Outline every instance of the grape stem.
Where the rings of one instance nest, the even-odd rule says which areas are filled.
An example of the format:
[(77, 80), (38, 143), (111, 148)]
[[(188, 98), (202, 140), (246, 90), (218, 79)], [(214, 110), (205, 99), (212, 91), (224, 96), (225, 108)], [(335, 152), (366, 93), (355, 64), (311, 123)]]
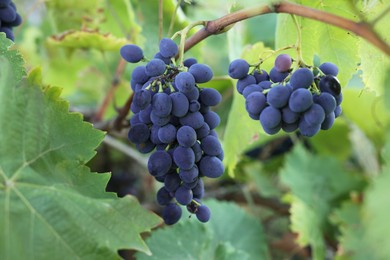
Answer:
[(272, 6), (264, 5), (231, 13), (217, 19), (205, 22), (206, 23), (205, 27), (200, 30), (187, 40), (184, 48), (184, 52), (188, 50), (198, 43), (210, 36), (224, 32), (225, 28), (240, 21), (242, 21), (257, 16), (270, 13), (285, 13), (308, 18), (332, 25), (354, 33), (372, 44), (390, 57), (390, 47), (373, 29), (371, 24), (363, 21), (355, 22), (346, 18), (326, 12), (301, 5), (283, 1)]
[(297, 32), (297, 36), (296, 49), (295, 47), (297, 54), (297, 64), (296, 62), (297, 67), (295, 68), (302, 67), (307, 67), (307, 66), (303, 59), (302, 54), (302, 37), (301, 28), (299, 23), (295, 15), (291, 15), (291, 17), (296, 28)]

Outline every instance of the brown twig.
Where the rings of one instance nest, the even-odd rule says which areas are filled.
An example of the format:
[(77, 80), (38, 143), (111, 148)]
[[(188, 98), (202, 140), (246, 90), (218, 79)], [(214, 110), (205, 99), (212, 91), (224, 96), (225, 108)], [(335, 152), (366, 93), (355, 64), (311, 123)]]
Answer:
[(219, 34), (225, 30), (225, 28), (240, 21), (256, 16), (269, 13), (287, 13), (319, 21), (350, 31), (363, 38), (390, 56), (390, 46), (382, 39), (379, 36), (373, 29), (371, 25), (365, 22), (356, 22), (333, 14), (301, 5), (286, 2), (282, 2), (278, 4), (275, 4), (272, 8), (268, 6), (263, 6), (255, 8), (241, 10), (224, 16), (215, 20), (208, 21), (206, 26), (200, 30), (187, 40), (185, 47), (185, 52), (198, 43), (211, 35)]

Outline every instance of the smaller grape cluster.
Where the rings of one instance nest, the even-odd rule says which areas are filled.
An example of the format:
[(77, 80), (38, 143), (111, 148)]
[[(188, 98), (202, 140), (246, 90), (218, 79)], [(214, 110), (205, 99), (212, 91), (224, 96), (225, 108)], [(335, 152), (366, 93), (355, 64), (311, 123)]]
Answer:
[(0, 0), (0, 32), (4, 32), (6, 35), (6, 37), (13, 41), (14, 40), (13, 27), (19, 26), (22, 22), (22, 18), (21, 17), (17, 12), (17, 10), (15, 4), (10, 0)]
[(209, 66), (197, 63), (196, 59), (192, 58), (186, 59), (181, 66), (176, 66), (174, 59), (178, 52), (178, 46), (174, 41), (168, 38), (163, 38), (159, 44), (159, 52), (150, 60), (146, 60), (142, 50), (139, 46), (130, 44), (122, 47), (120, 51), (122, 57), (128, 62), (135, 63), (146, 61), (146, 65), (137, 66), (133, 71), (130, 85), (134, 92), (131, 110), (134, 114), (130, 120), (129, 140), (136, 144), (136, 148), (142, 153), (153, 152), (148, 161), (148, 171), (158, 181), (164, 184), (157, 192), (157, 202), (165, 207), (162, 214), (165, 223), (169, 225), (176, 223), (181, 217), (182, 213), (181, 205), (186, 206), (189, 212), (195, 214), (199, 221), (206, 222), (210, 219), (210, 209), (200, 201), (204, 195), (204, 185), (202, 177), (216, 178), (221, 176), (224, 172), (223, 159), (223, 151), (215, 129), (220, 124), (220, 118), (211, 108), (219, 103), (222, 98), (219, 92), (211, 88), (199, 88), (198, 84), (210, 81), (214, 75)]
[[(276, 57), (273, 68), (268, 72), (260, 69), (258, 65), (250, 66), (248, 62), (242, 59), (236, 59), (230, 63), (228, 72), (231, 78), (238, 79), (236, 85), (237, 91), (244, 96), (245, 100), (246, 109), (250, 117), (255, 120), (259, 120), (265, 132), (269, 134), (277, 134), (281, 129), (286, 132), (292, 132), (299, 129), (301, 134), (308, 137), (312, 137), (321, 130), (327, 130), (331, 128), (336, 118), (340, 115), (342, 110), (340, 105), (342, 101), (342, 96), (340, 83), (336, 77), (338, 73), (338, 69), (335, 64), (328, 62), (323, 63), (317, 68), (300, 67), (293, 71), (291, 68), (293, 61), (288, 54), (281, 54)], [(250, 72), (251, 67), (255, 68)]]

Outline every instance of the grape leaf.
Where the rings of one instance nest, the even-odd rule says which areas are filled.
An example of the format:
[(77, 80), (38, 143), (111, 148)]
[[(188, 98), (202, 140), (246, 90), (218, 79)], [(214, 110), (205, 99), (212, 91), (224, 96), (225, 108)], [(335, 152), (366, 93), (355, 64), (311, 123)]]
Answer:
[(315, 156), (309, 153), (299, 144), (286, 158), (285, 165), (280, 173), (281, 181), (291, 189), (293, 199), (291, 212), (292, 230), (299, 234), (298, 241), (303, 245), (309, 244), (313, 246), (314, 254), (318, 257), (315, 259), (321, 259), (325, 252), (324, 241), (322, 236), (322, 232), (327, 222), (327, 218), (333, 206), (337, 205), (337, 200), (344, 197), (350, 190), (361, 187), (361, 183), (358, 178), (344, 171), (339, 163), (333, 157)]
[(81, 114), (68, 112), (68, 104), (59, 98), (60, 90), (54, 87), (40, 87), (37, 83), (41, 78), (35, 70), (30, 79), (17, 84), (11, 73), (21, 68), (12, 69), (5, 58), (0, 57), (0, 123), (2, 127), (0, 140), (0, 259), (51, 259), (55, 258), (80, 259), (118, 259), (117, 250), (127, 248), (149, 252), (140, 235), (160, 222), (158, 217), (145, 211), (133, 197), (119, 199), (113, 194), (103, 191), (109, 178), (108, 174), (94, 174), (84, 165), (95, 154), (94, 149), (102, 141), (103, 133), (93, 128), (91, 124), (83, 122)]
[(233, 203), (221, 202), (212, 200), (203, 202), (211, 209), (212, 215), (210, 221), (204, 224), (199, 222), (195, 217), (184, 219), (176, 225), (153, 232), (150, 238), (146, 239), (146, 242), (153, 254), (150, 258), (141, 253), (137, 253), (137, 259), (239, 259), (269, 259), (269, 254), (264, 235), (261, 223), (256, 219), (248, 214)]
[(13, 42), (7, 38), (6, 37), (5, 33), (1, 32), (0, 33), (0, 57), (4, 57), (9, 63), (12, 68), (14, 68), (13, 72), (10, 76), (12, 77), (12, 80), (16, 82), (20, 80), (26, 73), (24, 68), (23, 67), (24, 62), (22, 57), (21, 56), (16, 50), (12, 50), (10, 49), (13, 44)]

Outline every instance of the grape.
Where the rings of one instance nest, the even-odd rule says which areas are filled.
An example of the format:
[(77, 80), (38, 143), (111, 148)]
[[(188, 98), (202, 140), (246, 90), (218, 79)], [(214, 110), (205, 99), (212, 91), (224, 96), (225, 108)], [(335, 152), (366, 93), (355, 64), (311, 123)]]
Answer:
[(191, 183), (195, 181), (198, 176), (199, 172), (198, 168), (195, 164), (193, 167), (187, 170), (181, 169), (179, 171), (179, 175), (181, 180), (186, 183)]
[(199, 91), (198, 88), (195, 87), (186, 92), (183, 92), (183, 93), (188, 99), (188, 100), (192, 101), (193, 100), (198, 100), (200, 93), (199, 95)]
[(176, 117), (182, 117), (186, 115), (189, 109), (189, 102), (186, 96), (182, 93), (178, 92), (173, 92), (175, 93), (171, 93), (170, 96), (172, 100), (172, 109), (171, 113)]
[(120, 54), (124, 60), (125, 59), (128, 62), (133, 63), (137, 63), (143, 59), (144, 57), (144, 55), (142, 49), (138, 46), (133, 44), (129, 44), (121, 47), (120, 52)]
[(336, 107), (336, 100), (330, 93), (324, 92), (317, 96), (314, 96), (314, 102), (320, 105), (324, 110), (326, 115), (333, 113)]
[(186, 170), (190, 169), (194, 166), (195, 160), (195, 156), (194, 152), (191, 148), (179, 146), (177, 147), (176, 147), (173, 154), (173, 158), (176, 165), (180, 168)]
[(195, 162), (199, 162), (203, 154), (203, 151), (199, 143), (197, 141), (192, 147), (193, 153), (194, 151), (195, 158)]
[(165, 189), (169, 192), (174, 192), (180, 187), (181, 183), (181, 179), (178, 173), (174, 172), (171, 173), (167, 174), (166, 175), (164, 181)]
[(282, 126), (283, 132), (284, 130), (287, 134), (288, 133), (292, 132), (298, 129), (298, 122), (290, 123), (290, 124), (282, 122)]
[(213, 76), (213, 73), (210, 67), (204, 64), (194, 64), (189, 68), (188, 72), (192, 74), (194, 76), (196, 84), (197, 83), (203, 83), (207, 82), (211, 80)]
[(287, 105), (286, 107), (282, 108), (282, 121), (287, 124), (292, 124), (298, 121), (300, 114), (292, 111), (291, 110)]
[(200, 110), (201, 104), (196, 100), (192, 100), (190, 103), (189, 107), (189, 111), (192, 112), (198, 112)]
[(150, 115), (152, 110), (152, 106), (150, 104), (146, 109), (142, 110), (137, 114), (139, 114), (139, 118), (142, 123), (146, 124), (150, 124), (151, 122)]
[(165, 93), (160, 93), (162, 92), (158, 93), (153, 96), (152, 105), (153, 112), (155, 112), (155, 115), (162, 117), (168, 116), (171, 112), (172, 108), (172, 101), (169, 95)]
[(181, 186), (176, 190), (175, 195), (175, 197), (178, 203), (179, 203), (182, 205), (187, 205), (191, 202), (193, 198), (193, 194), (191, 189), (188, 189), (183, 186)]
[(158, 137), (161, 142), (165, 144), (169, 144), (174, 142), (176, 139), (176, 128), (175, 126), (171, 124), (167, 124), (167, 125), (161, 127), (158, 131)]
[(338, 105), (335, 110), (335, 112), (334, 110), (335, 116), (336, 118), (341, 115), (342, 111), (342, 109), (340, 105)]
[(149, 61), (146, 66), (146, 74), (151, 77), (162, 75), (165, 72), (166, 68), (166, 64), (160, 59), (153, 59)]
[(262, 71), (260, 72), (257, 70), (255, 70), (253, 74), (254, 78), (255, 76), (256, 82), (257, 83), (259, 83), (263, 81), (269, 81), (269, 77), (268, 73), (264, 70), (260, 70)]
[(253, 93), (254, 92), (261, 92), (264, 90), (257, 84), (252, 84), (248, 86), (244, 89), (244, 90), (242, 94), (243, 94), (244, 98), (247, 98), (249, 94)]
[(204, 183), (202, 179), (198, 179), (198, 181), (195, 187), (192, 189), (193, 193), (193, 197), (197, 199), (201, 199), (204, 195)]
[(156, 111), (154, 110), (153, 109), (150, 115), (150, 118), (152, 122), (152, 124), (159, 126), (163, 126), (169, 123), (171, 119), (171, 117), (169, 116), (160, 116), (156, 115)]
[(219, 138), (217, 138), (213, 136), (209, 135), (207, 136), (201, 140), (201, 147), (204, 152), (206, 155), (215, 156), (220, 154), (221, 152), (222, 154), (222, 147), (218, 139)]
[(220, 122), (220, 118), (218, 114), (213, 111), (209, 111), (203, 115), (204, 119), (204, 122), (206, 122), (211, 130), (218, 126)]
[(176, 43), (171, 39), (167, 38), (162, 38), (159, 44), (159, 47), (160, 53), (163, 57), (168, 58), (172, 58), (178, 54), (178, 47)]
[(0, 27), (0, 32), (4, 32), (5, 33), (7, 38), (13, 41), (14, 41), (14, 34), (11, 28), (3, 26), (4, 27)]
[(314, 81), (314, 77), (312, 71), (306, 68), (299, 68), (293, 73), (290, 79), (290, 83), (293, 89), (295, 90), (299, 88), (309, 88)]
[(136, 147), (138, 151), (145, 154), (150, 152), (153, 151), (156, 146), (155, 144), (148, 140), (149, 141), (147, 141), (143, 143), (136, 144)]
[(142, 110), (146, 108), (150, 105), (152, 99), (151, 94), (152, 93), (148, 90), (140, 89), (142, 90), (138, 91), (134, 94), (133, 103), (137, 106)]
[(238, 80), (236, 85), (237, 91), (241, 94), (243, 93), (244, 89), (248, 86), (252, 84), (256, 84), (256, 80), (254, 76), (250, 75), (245, 76), (245, 77)]
[(150, 133), (150, 131), (147, 125), (142, 123), (138, 123), (133, 125), (132, 125), (128, 133), (128, 138), (131, 142), (136, 143), (141, 143), (145, 142), (149, 139)]
[(3, 26), (11, 27), (15, 27), (21, 25), (22, 21), (22, 17), (17, 13), (16, 14), (16, 18), (11, 22), (5, 22), (1, 23), (3, 24)]
[(272, 82), (270, 81), (263, 81), (258, 84), (263, 90), (271, 88)]
[(156, 53), (154, 57), (155, 59), (159, 59), (161, 60), (167, 65), (171, 64), (171, 58), (166, 58), (162, 56), (160, 52)]
[(206, 123), (204, 123), (201, 128), (197, 129), (196, 132), (197, 137), (199, 140), (207, 136), (210, 132), (210, 128), (208, 124)]
[(175, 85), (178, 89), (179, 90), (184, 93), (191, 91), (194, 87), (195, 89), (195, 79), (191, 73), (187, 72), (180, 72), (175, 78)]
[(156, 195), (158, 204), (163, 206), (167, 205), (172, 202), (173, 197), (169, 194), (171, 193), (164, 188), (166, 187), (161, 187), (158, 191)]
[[(205, 117), (199, 112), (195, 112), (193, 113), (189, 113), (185, 116), (179, 119), (181, 124), (189, 126), (195, 129), (195, 130), (198, 129), (203, 126), (203, 125), (205, 121)], [(209, 125), (210, 127), (210, 124)]]
[(235, 79), (241, 79), (247, 76), (247, 75), (249, 71), (249, 65), (246, 60), (240, 59), (236, 59), (230, 63), (228, 71), (229, 76)]
[(197, 137), (195, 130), (192, 127), (184, 125), (185, 126), (180, 127), (177, 132), (177, 140), (179, 144), (180, 145), (184, 147), (190, 147), (194, 145), (196, 143)]
[(192, 65), (197, 64), (197, 60), (194, 58), (189, 58), (185, 60), (184, 59), (183, 65), (188, 68), (190, 68)]
[(279, 132), (281, 128), (281, 124), (278, 124), (276, 127), (272, 128), (268, 128), (263, 125), (262, 125), (264, 132), (268, 134), (273, 135)]
[(254, 92), (247, 96), (245, 103), (246, 109), (250, 114), (257, 115), (257, 117), (266, 106), (266, 98), (264, 94), (260, 92)]
[(287, 54), (281, 54), (276, 57), (274, 64), (275, 69), (279, 72), (285, 72), (289, 71), (290, 67), (291, 67), (292, 61), (291, 57)]
[(132, 103), (130, 107), (130, 110), (135, 114), (139, 113), (141, 109), (134, 103)]
[(337, 76), (338, 74), (338, 67), (333, 63), (329, 62), (325, 62), (319, 66), (319, 69), (326, 75), (330, 75)]
[(269, 107), (264, 108), (260, 115), (260, 121), (263, 127), (264, 128), (268, 129), (272, 129), (276, 127), (281, 124), (281, 112), (277, 109), (271, 106), (267, 106)]
[(196, 216), (198, 220), (204, 223), (209, 221), (211, 215), (211, 211), (210, 210), (207, 206), (203, 205), (200, 205), (197, 210), (196, 212)]
[(308, 89), (302, 88), (298, 88), (292, 92), (289, 101), (289, 107), (291, 111), (298, 113), (303, 112), (310, 108), (310, 107), (313, 103), (313, 98), (311, 93)]
[(180, 206), (179, 206), (175, 203), (170, 203), (165, 207), (163, 211), (162, 216), (166, 225), (172, 225), (179, 221), (179, 218), (180, 220), (182, 214), (182, 210)]
[(150, 77), (146, 75), (146, 67), (144, 66), (139, 66), (135, 68), (132, 73), (132, 79), (135, 83), (144, 84), (148, 81)]
[(310, 124), (305, 121), (307, 120), (301, 119), (300, 123), (299, 124), (299, 129), (302, 135), (304, 136), (311, 137), (318, 133), (320, 129), (321, 125), (320, 124), (316, 125), (315, 124), (311, 125)]
[(216, 90), (211, 88), (203, 88), (200, 93), (200, 101), (203, 105), (210, 106), (214, 106), (220, 103), (222, 99), (222, 97), (220, 93)]
[(0, 7), (4, 7), (12, 3), (10, 2), (13, 0), (0, 0)]
[(289, 72), (281, 72), (277, 71), (275, 67), (274, 66), (271, 70), (269, 75), (272, 82), (276, 83), (278, 82), (282, 82), (289, 74)]
[(216, 178), (220, 177), (223, 173), (224, 171), (224, 167), (220, 159), (214, 156), (203, 156), (199, 163), (199, 167), (200, 173), (204, 176), (211, 178)]
[(270, 91), (268, 92), (267, 97), (267, 102), (272, 106), (276, 108), (281, 108), (287, 105), (289, 98), (291, 94), (291, 89), (282, 85), (279, 85), (272, 87)]
[(9, 5), (4, 6), (6, 7), (0, 8), (0, 17), (2, 22), (9, 23), (13, 22), (16, 18), (16, 11)]
[(160, 128), (161, 127), (155, 124), (153, 125), (152, 126), (150, 130), (150, 139), (153, 144), (158, 145), (162, 144), (162, 143), (158, 137), (158, 132)]
[(329, 114), (325, 117), (325, 118), (321, 125), (321, 128), (322, 130), (326, 130), (330, 129), (333, 125), (335, 120), (335, 113), (333, 112)]
[(195, 178), (195, 179), (194, 181), (189, 183), (185, 182), (182, 183), (182, 186), (188, 189), (193, 189), (197, 184), (199, 180), (199, 178)]
[(325, 112), (321, 105), (315, 104), (313, 104), (308, 110), (304, 112), (303, 117), (306, 122), (310, 125), (321, 125), (321, 124), (325, 118)]
[(339, 106), (342, 102), (343, 98), (343, 94), (340, 92), (341, 93), (337, 96), (335, 96), (336, 101), (336, 105)]
[(341, 86), (337, 78), (331, 75), (327, 75), (321, 79), (319, 83), (319, 84), (321, 92), (327, 92), (331, 94), (336, 97), (337, 96), (341, 93)]
[(168, 172), (172, 165), (172, 159), (170, 155), (166, 151), (158, 150), (160, 151), (156, 151), (149, 157), (148, 164), (148, 169), (151, 175), (156, 176), (161, 176), (167, 173)]

